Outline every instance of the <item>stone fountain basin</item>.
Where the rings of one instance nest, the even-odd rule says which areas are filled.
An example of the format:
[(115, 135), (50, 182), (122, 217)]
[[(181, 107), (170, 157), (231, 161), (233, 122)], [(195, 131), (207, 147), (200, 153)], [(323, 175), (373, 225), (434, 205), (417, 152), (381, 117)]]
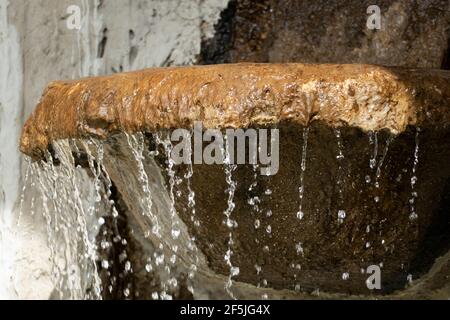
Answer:
[[(73, 81), (61, 81), (50, 83), (35, 111), (24, 127), (21, 140), (21, 151), (36, 160), (41, 159), (54, 142), (66, 139), (96, 138), (105, 142), (105, 165), (126, 206), (126, 211), (144, 231), (152, 226), (143, 222), (135, 201), (140, 197), (139, 178), (125, 135), (144, 132), (146, 150), (159, 149), (159, 155), (144, 162), (149, 177), (161, 175), (163, 183), (154, 182), (152, 188), (159, 191), (158, 215), (167, 220), (167, 203), (162, 200), (168, 193), (167, 157), (160, 147), (155, 147), (154, 132), (179, 128), (192, 128), (194, 121), (202, 121), (204, 128), (280, 128), (280, 168), (275, 176), (256, 176), (256, 187), (249, 191), (255, 177), (252, 165), (238, 165), (232, 176), (237, 186), (234, 197), (235, 207), (231, 215), (238, 225), (233, 230), (233, 250), (232, 263), (240, 268), (240, 274), (232, 279), (255, 286), (267, 283), (268, 288), (293, 290), (298, 283), (303, 291), (319, 290), (334, 293), (361, 294), (389, 293), (404, 287), (411, 275), (415, 279), (429, 272), (436, 258), (447, 253), (450, 246), (449, 208), (450, 204), (450, 71), (392, 68), (369, 65), (242, 64), (194, 67), (160, 68)], [(177, 214), (188, 236), (195, 236), (206, 272), (224, 278), (230, 272), (224, 260), (230, 229), (223, 223), (227, 202), (227, 185), (223, 165), (193, 164), (192, 188), (195, 193), (196, 215), (201, 225), (196, 227), (190, 218), (187, 200), (181, 198), (176, 201)], [(382, 290), (369, 290), (365, 283), (368, 276), (365, 271), (370, 264), (382, 266)], [(305, 142), (304, 130), (308, 130), (306, 168), (303, 173), (301, 164)], [(183, 164), (173, 167), (177, 176), (184, 176), (188, 168)], [(297, 218), (300, 202), (299, 185), (303, 185), (302, 220)], [(261, 200), (258, 213), (248, 200), (256, 196)], [(448, 288), (448, 280), (439, 286), (433, 282), (432, 291)], [(178, 187), (186, 195), (188, 187), (184, 180)], [(441, 263), (437, 274), (441, 277), (446, 264)], [(338, 220), (339, 209), (345, 211), (345, 219)], [(255, 219), (260, 219), (260, 227), (255, 229)], [(259, 274), (254, 266), (261, 266)], [(418, 216), (411, 220), (412, 212)]]

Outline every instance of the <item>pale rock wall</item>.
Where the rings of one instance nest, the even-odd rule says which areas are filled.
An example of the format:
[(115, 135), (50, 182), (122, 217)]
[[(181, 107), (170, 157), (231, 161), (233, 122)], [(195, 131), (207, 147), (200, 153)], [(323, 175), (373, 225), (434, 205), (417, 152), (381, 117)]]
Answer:
[(0, 171), (0, 297), (7, 297), (10, 291), (10, 286), (4, 284), (10, 284), (10, 276), (13, 271), (13, 257), (17, 243), (13, 240), (13, 226), (15, 221), (14, 204), (17, 198), (19, 186), (20, 170), (19, 153), (17, 149), (17, 140), (22, 122), (21, 117), (22, 109), (21, 111), (22, 100), (21, 89), (23, 76), (21, 60), (21, 50), (19, 36), (18, 32), (15, 26), (8, 23), (8, 1), (1, 0), (0, 3), (0, 93)]
[[(18, 151), (19, 134), (24, 121), (32, 111), (47, 83), (57, 79), (70, 79), (93, 75), (100, 75), (145, 68), (144, 67), (192, 64), (200, 50), (201, 40), (212, 36), (215, 24), (222, 9), (226, 7), (228, 0), (166, 0), (135, 0), (131, 1), (113, 0), (43, 0), (23, 1), (0, 0), (0, 239), (0, 298), (47, 299), (54, 289), (50, 277), (49, 253), (46, 245), (47, 239), (44, 219), (39, 214), (31, 215), (24, 208), (19, 222), (22, 182), (25, 178), (26, 167)], [(67, 9), (72, 4), (81, 8), (81, 30), (71, 30), (67, 29)], [(32, 197), (31, 190), (25, 190), (25, 198)]]

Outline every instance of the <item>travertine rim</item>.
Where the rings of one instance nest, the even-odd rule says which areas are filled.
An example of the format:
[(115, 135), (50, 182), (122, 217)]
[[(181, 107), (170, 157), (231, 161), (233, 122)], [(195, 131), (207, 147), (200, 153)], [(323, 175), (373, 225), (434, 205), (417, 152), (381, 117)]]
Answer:
[(52, 141), (59, 139), (93, 136), (103, 138), (118, 132), (153, 131), (159, 128), (189, 127), (196, 121), (202, 121), (207, 128), (242, 127), (271, 124), (288, 121), (304, 125), (320, 119), (332, 126), (347, 125), (357, 127), (365, 131), (387, 129), (396, 134), (405, 130), (408, 125), (448, 125), (450, 121), (450, 71), (394, 68), (369, 65), (305, 64), (292, 63), (288, 64), (237, 64), (147, 69), (140, 71), (68, 81), (57, 81), (49, 84), (35, 110), (24, 126), (20, 143), (21, 151), (35, 158), (41, 157)]

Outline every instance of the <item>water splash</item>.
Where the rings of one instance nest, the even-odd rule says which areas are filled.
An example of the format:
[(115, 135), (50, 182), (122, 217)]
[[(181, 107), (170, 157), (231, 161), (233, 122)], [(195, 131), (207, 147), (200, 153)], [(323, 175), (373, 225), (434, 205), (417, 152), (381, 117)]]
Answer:
[[(63, 170), (62, 172), (66, 177), (70, 177), (70, 182), (74, 191), (76, 208), (76, 214), (77, 222), (80, 228), (81, 238), (85, 250), (81, 251), (87, 254), (86, 261), (88, 273), (87, 272), (88, 281), (92, 282), (92, 290), (88, 294), (88, 298), (101, 299), (101, 281), (98, 274), (97, 265), (97, 247), (95, 243), (95, 237), (91, 236), (88, 227), (87, 215), (83, 203), (82, 196), (80, 179), (76, 179), (75, 166), (75, 161), (67, 145), (63, 143), (55, 143), (54, 146), (56, 153), (59, 157), (60, 162)], [(100, 200), (98, 197), (94, 197), (94, 204), (92, 204), (90, 198), (88, 206), (96, 205)], [(66, 197), (70, 198), (70, 194), (66, 194)], [(65, 186), (68, 182), (63, 180)]]
[[(47, 168), (52, 166), (49, 160), (53, 160), (49, 156), (47, 162), (43, 161), (34, 163), (32, 166), (32, 175), (37, 178), (38, 183), (38, 187), (41, 192), (42, 208), (42, 214), (46, 222), (47, 239), (47, 243), (49, 250), (49, 258), (52, 268), (50, 276), (53, 284), (54, 284), (56, 293), (60, 299), (63, 297), (63, 290), (62, 281), (60, 281), (61, 275), (63, 272), (59, 267), (56, 258), (56, 253), (57, 243), (56, 236), (54, 231), (56, 228), (53, 221), (51, 212), (49, 208), (49, 200), (46, 194), (51, 194), (46, 182), (51, 179), (47, 179), (48, 174), (52, 170)], [(50, 186), (55, 184), (49, 184)]]
[(55, 286), (55, 292), (60, 298), (81, 299), (101, 299), (101, 283), (97, 268), (97, 247), (91, 233), (90, 228), (92, 224), (87, 221), (86, 206), (91, 206), (92, 197), (86, 194), (81, 172), (75, 166), (74, 159), (68, 149), (68, 142), (53, 142), (54, 156), (48, 152), (45, 159), (33, 165), (33, 171), (36, 175), (41, 193), (43, 218), (46, 220), (48, 241), (52, 266), (51, 278)]

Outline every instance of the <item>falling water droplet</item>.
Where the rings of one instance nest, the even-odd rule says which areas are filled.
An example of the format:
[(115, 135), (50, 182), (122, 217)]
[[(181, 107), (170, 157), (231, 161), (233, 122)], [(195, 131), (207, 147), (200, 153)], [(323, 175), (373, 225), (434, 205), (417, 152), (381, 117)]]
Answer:
[(172, 278), (168, 280), (169, 287), (170, 286), (174, 288), (176, 288), (178, 286), (178, 282), (176, 278), (172, 277)]
[(407, 281), (410, 285), (413, 281), (413, 277), (412, 274), (408, 274), (407, 277)]
[(103, 240), (102, 240), (100, 244), (100, 246), (102, 249), (106, 249), (110, 247), (111, 245), (109, 241)]
[(232, 267), (230, 270), (230, 272), (231, 276), (235, 277), (235, 276), (239, 275), (240, 271), (239, 267)]
[(340, 161), (344, 159), (345, 158), (343, 152), (343, 143), (341, 135), (340, 129), (336, 128), (335, 131), (335, 135), (337, 140), (338, 150), (338, 154), (336, 157), (336, 159)]
[(180, 230), (178, 229), (173, 229), (171, 230), (171, 234), (173, 238), (173, 239), (177, 239), (180, 235)]
[(302, 243), (300, 242), (295, 245), (295, 246), (297, 254), (297, 255), (301, 255), (299, 254), (303, 255), (304, 254), (304, 250), (302, 246)]

